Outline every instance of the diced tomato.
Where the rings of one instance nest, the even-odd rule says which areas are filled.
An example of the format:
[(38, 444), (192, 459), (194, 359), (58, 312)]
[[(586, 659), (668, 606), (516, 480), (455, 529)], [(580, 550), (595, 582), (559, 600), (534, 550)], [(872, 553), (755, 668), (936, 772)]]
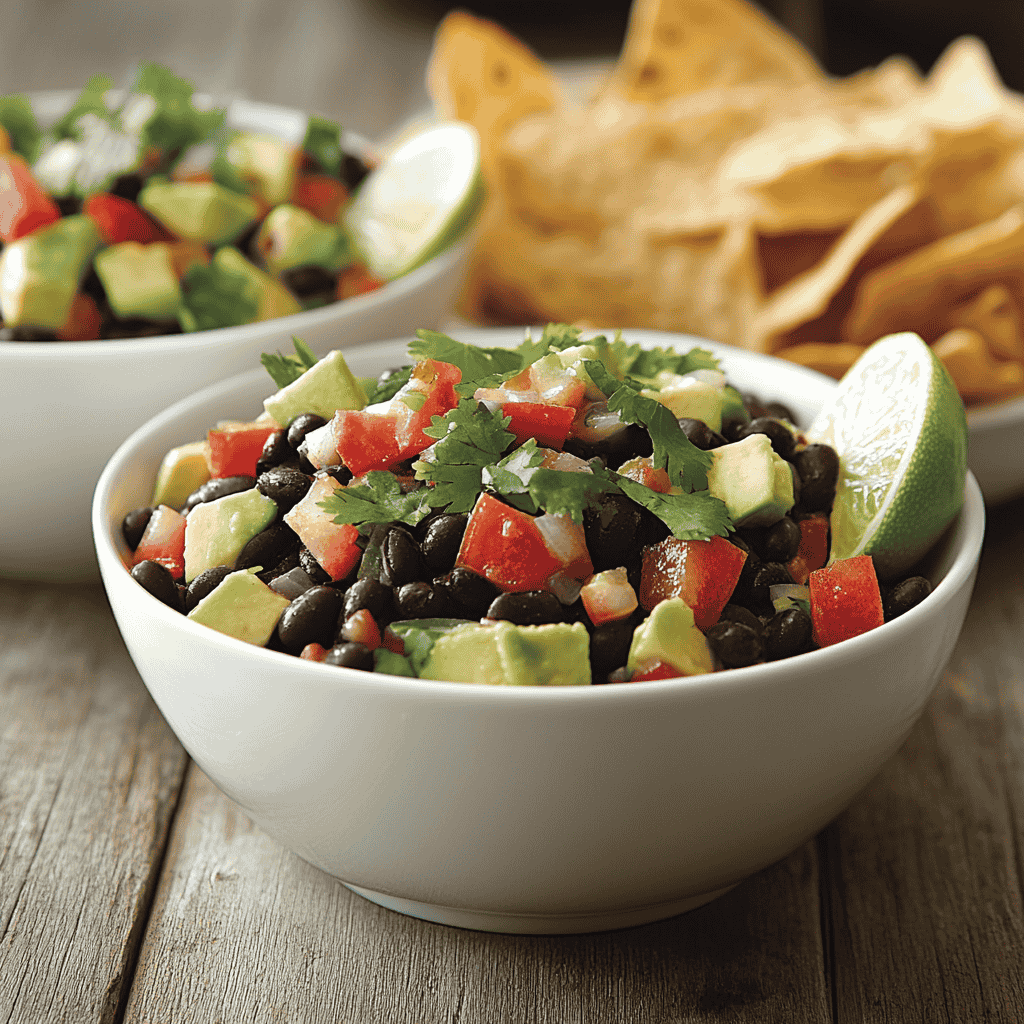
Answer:
[(576, 412), (572, 407), (521, 402), (506, 402), (501, 407), (502, 416), (511, 417), (507, 429), (515, 435), (517, 445), (521, 445), (531, 437), (536, 439), (539, 446), (562, 449)]
[(372, 651), (381, 646), (381, 634), (376, 622), (368, 609), (359, 609), (344, 621), (340, 636), (344, 641), (361, 643)]
[(322, 662), (327, 654), (327, 649), (321, 644), (315, 642), (306, 645), (299, 655), (300, 659), (318, 662)]
[(628, 618), (638, 606), (638, 600), (635, 592), (629, 582), (625, 568), (619, 568), (604, 571), (593, 576), (583, 585), (580, 595), (589, 618), (595, 626), (607, 622)]
[(809, 576), (810, 601), (814, 640), (821, 647), (826, 647), (869, 631), (885, 623), (880, 590), (872, 559), (867, 555), (859, 555), (811, 572)]
[(212, 478), (256, 475), (256, 464), (261, 455), (266, 439), (278, 429), (274, 424), (242, 423), (226, 423), (208, 431), (209, 467)]
[(396, 654), (405, 655), (405, 648), (404, 641), (388, 627), (383, 634), (380, 646), (389, 651)]
[(383, 470), (401, 461), (400, 449), (396, 435), (396, 420), (385, 412), (373, 413), (366, 410), (338, 410), (332, 421), (332, 429), (337, 438), (337, 451), (344, 465), (356, 476), (360, 476), (372, 470)]
[(675, 678), (681, 675), (680, 670), (668, 663), (655, 659), (633, 673), (629, 681), (633, 682), (650, 681), (662, 679)]
[(699, 629), (706, 630), (717, 622), (738, 581), (747, 553), (721, 537), (715, 536), (708, 541), (686, 540), (670, 537), (658, 544), (645, 548), (642, 554), (641, 580), (639, 598), (641, 606), (648, 611), (667, 598), (679, 597), (693, 610), (695, 623)]
[(56, 333), (57, 339), (67, 341), (81, 341), (98, 339), (102, 322), (102, 316), (94, 299), (89, 295), (82, 293), (77, 293), (73, 301), (67, 321)]
[[(549, 588), (549, 581), (554, 574), (560, 572), (581, 581), (593, 573), (583, 540), (583, 531), (569, 520), (562, 540), (572, 540), (571, 528), (579, 532), (578, 544), (570, 546), (562, 542), (552, 550), (553, 544), (545, 535), (537, 519), (484, 493), (479, 496), (470, 517), (456, 561), (457, 565), (467, 568), (488, 579), (505, 592), (519, 592)], [(549, 517), (543, 518), (563, 520), (567, 517)]]
[(284, 516), (284, 520), (295, 532), (312, 555), (333, 580), (344, 579), (358, 564), (362, 556), (362, 550), (356, 542), (359, 536), (358, 528), (351, 524), (338, 524), (333, 521), (333, 514), (319, 507), (319, 503), (331, 496), (337, 488), (336, 482), (327, 475), (316, 477), (307, 494)]
[(313, 174), (300, 172), (296, 178), (291, 201), (294, 205), (306, 210), (322, 221), (333, 224), (337, 223), (338, 215), (348, 199), (349, 194), (345, 185), (337, 179), (324, 174)]
[(158, 562), (166, 567), (175, 579), (183, 578), (185, 568), (184, 559), (186, 518), (180, 513), (166, 505), (160, 505), (152, 514), (141, 539), (133, 555), (132, 565), (136, 565), (143, 561), (150, 560)]
[(801, 540), (797, 554), (786, 565), (794, 582), (803, 585), (807, 584), (809, 573), (824, 566), (828, 560), (829, 546), (828, 541), (829, 523), (827, 516), (815, 516), (810, 518), (800, 520), (798, 524), (801, 534)]
[(653, 469), (651, 457), (637, 457), (620, 466), (618, 472), (622, 475), (659, 493), (670, 493), (672, 488), (671, 480), (667, 472), (664, 468)]
[(354, 263), (342, 270), (339, 276), (336, 291), (336, 298), (340, 300), (371, 292), (383, 286), (387, 282), (371, 274), (367, 268), (359, 263)]
[(60, 219), (60, 211), (44, 190), (35, 180), (27, 162), (18, 154), (12, 152), (0, 156), (0, 241), (12, 242)]
[(145, 244), (153, 242), (170, 240), (173, 236), (157, 224), (135, 203), (121, 197), (107, 193), (97, 193), (88, 197), (83, 205), (83, 212), (93, 220), (104, 243), (111, 245), (129, 241)]

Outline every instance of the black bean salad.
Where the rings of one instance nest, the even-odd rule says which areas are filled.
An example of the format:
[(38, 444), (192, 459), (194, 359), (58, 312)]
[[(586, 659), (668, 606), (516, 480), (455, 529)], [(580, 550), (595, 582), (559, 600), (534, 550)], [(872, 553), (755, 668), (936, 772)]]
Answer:
[(133, 578), (152, 595), (197, 622), (251, 643), (329, 665), (456, 682), (563, 685), (635, 682), (734, 668), (786, 658), (863, 633), (919, 603), (931, 588), (922, 576), (881, 585), (868, 555), (829, 563), (829, 517), (840, 467), (834, 449), (807, 441), (787, 406), (740, 393), (727, 382), (711, 352), (648, 348), (554, 323), (515, 349), (474, 347), (425, 330), (409, 345), (410, 363), (371, 380), (355, 379), (339, 351), (318, 360), (297, 340), (294, 355), (263, 355), (277, 388), (254, 421), (219, 423), (204, 439), (175, 448), (163, 460), (150, 505), (130, 512), (121, 524)]

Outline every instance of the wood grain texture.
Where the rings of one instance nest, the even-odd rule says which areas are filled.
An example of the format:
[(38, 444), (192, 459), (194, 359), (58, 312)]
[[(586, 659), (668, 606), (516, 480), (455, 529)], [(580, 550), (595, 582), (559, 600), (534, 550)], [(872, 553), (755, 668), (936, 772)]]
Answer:
[(68, 589), (0, 581), (0, 868), (0, 1020), (12, 1024), (88, 1024), (112, 1021), (128, 981), (187, 759), (146, 692), (122, 644), (102, 591), (97, 587)]
[(486, 934), (433, 925), (386, 911), (349, 892), (337, 881), (286, 852), (258, 829), (193, 765), (178, 814), (125, 1017), (126, 1024), (161, 1024), (172, 1021), (277, 1022), (292, 1024), (443, 1024), (667, 1022), (829, 1021), (829, 995), (820, 940), (816, 854), (812, 843), (704, 909), (658, 924), (604, 934), (563, 937), (522, 937)]
[(1024, 584), (1024, 501), (991, 512), (986, 548), (965, 628), (937, 693), (909, 739), (867, 791), (827, 833), (826, 861), (834, 920), (837, 1022), (1018, 1022), (1024, 1019), (1024, 923), (1020, 853), (1024, 842)]

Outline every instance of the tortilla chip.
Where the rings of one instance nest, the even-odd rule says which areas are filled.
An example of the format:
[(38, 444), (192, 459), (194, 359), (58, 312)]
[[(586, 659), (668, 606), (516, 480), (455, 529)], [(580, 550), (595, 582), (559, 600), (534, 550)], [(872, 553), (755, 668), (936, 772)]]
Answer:
[(844, 375), (866, 349), (866, 347), (841, 343), (809, 342), (787, 348), (777, 353), (782, 358), (838, 379)]
[(607, 86), (633, 101), (651, 103), (710, 87), (762, 81), (801, 83), (820, 77), (821, 71), (803, 46), (752, 5), (738, 0), (634, 0), (623, 51)]
[(1020, 310), (1012, 294), (1003, 284), (993, 284), (973, 299), (951, 311), (948, 320), (950, 327), (969, 328), (981, 335), (991, 353), (997, 358), (1024, 361), (1024, 336), (1022, 332)]
[(980, 402), (1008, 398), (1018, 394), (1024, 394), (1024, 364), (1019, 362), (999, 361), (993, 359), (982, 337), (977, 331), (962, 328), (958, 328), (946, 333), (934, 343), (933, 350), (948, 371), (965, 402), (976, 401)]

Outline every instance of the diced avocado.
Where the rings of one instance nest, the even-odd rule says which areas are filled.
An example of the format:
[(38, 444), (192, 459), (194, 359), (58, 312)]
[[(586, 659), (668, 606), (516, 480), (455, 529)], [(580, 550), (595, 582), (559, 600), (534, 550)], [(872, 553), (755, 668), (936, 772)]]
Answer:
[(234, 238), (259, 215), (255, 200), (212, 182), (180, 182), (152, 181), (139, 192), (138, 203), (176, 236), (184, 240), (201, 242), (215, 246)]
[(660, 390), (644, 389), (641, 394), (654, 400), (667, 407), (676, 418), (688, 418), (702, 421), (713, 431), (721, 430), (723, 407), (723, 393), (719, 387), (693, 376), (680, 375), (665, 371), (656, 378)]
[(242, 550), (251, 539), (273, 522), (278, 510), (276, 503), (253, 488), (194, 506), (187, 516), (185, 534), (185, 579), (187, 584), (207, 569), (223, 565), (233, 568)]
[(156, 506), (164, 504), (178, 510), (182, 507), (191, 493), (208, 480), (210, 476), (207, 460), (208, 443), (204, 441), (199, 441), (180, 446), (170, 450), (165, 456), (158, 471), (151, 505)]
[(794, 503), (792, 472), (788, 463), (775, 453), (767, 435), (755, 433), (737, 442), (711, 450), (713, 462), (708, 474), (708, 491), (724, 502), (735, 525), (750, 526), (769, 526), (781, 519)]
[(681, 598), (670, 598), (657, 604), (644, 622), (635, 629), (627, 660), (627, 668), (631, 670), (642, 669), (644, 665), (656, 660), (668, 663), (685, 676), (712, 672), (714, 667), (713, 659), (703, 634), (695, 625), (693, 611)]
[[(585, 360), (600, 360), (612, 376), (621, 379), (622, 375), (619, 365), (606, 339), (602, 336), (598, 336), (590, 341), (581, 345), (573, 346), (560, 350), (557, 354), (562, 366), (568, 368)], [(576, 371), (581, 377), (586, 376), (581, 365)]]
[(181, 288), (172, 262), (170, 247), (165, 243), (140, 244), (130, 241), (108, 247), (96, 255), (95, 268), (113, 312), (121, 319), (137, 317), (153, 320), (175, 320), (182, 297)]
[(262, 647), (268, 642), (283, 611), (290, 604), (289, 599), (275, 592), (248, 570), (241, 570), (229, 574), (187, 614), (189, 619), (225, 634)]
[(723, 400), (722, 417), (723, 421), (734, 420), (745, 423), (750, 421), (751, 417), (738, 390), (734, 386), (727, 384), (723, 387)]
[(590, 683), (589, 654), (589, 636), (583, 623), (561, 623), (536, 626), (517, 626), (505, 620), (491, 625), (463, 625), (438, 638), (420, 673), (422, 678), (494, 685), (586, 685)]
[(304, 412), (314, 412), (329, 420), (338, 409), (357, 410), (364, 408), (367, 403), (366, 393), (347, 365), (341, 352), (336, 350), (329, 353), (301, 376), (264, 401), (264, 410), (279, 424), (285, 426), (296, 416)]
[(297, 148), (279, 139), (264, 135), (241, 132), (228, 145), (225, 153), (227, 161), (245, 181), (253, 184), (257, 192), (271, 207), (288, 202), (292, 197), (300, 154)]
[(302, 307), (292, 294), (278, 281), (258, 268), (237, 249), (230, 246), (225, 246), (217, 250), (213, 260), (213, 264), (231, 273), (242, 275), (254, 285), (257, 302), (257, 321), (267, 320), (299, 312)]
[(5, 246), (0, 254), (0, 316), (7, 327), (29, 326), (58, 331), (66, 322), (81, 280), (101, 243), (100, 236), (92, 219), (84, 215), (73, 215), (61, 219), (50, 225)]
[(339, 270), (353, 261), (353, 250), (347, 233), (340, 227), (322, 222), (304, 209), (288, 204), (282, 204), (271, 210), (267, 215), (256, 237), (256, 249), (263, 259), (269, 272), (276, 275), (291, 268), (303, 266), (317, 266), (327, 270)]

